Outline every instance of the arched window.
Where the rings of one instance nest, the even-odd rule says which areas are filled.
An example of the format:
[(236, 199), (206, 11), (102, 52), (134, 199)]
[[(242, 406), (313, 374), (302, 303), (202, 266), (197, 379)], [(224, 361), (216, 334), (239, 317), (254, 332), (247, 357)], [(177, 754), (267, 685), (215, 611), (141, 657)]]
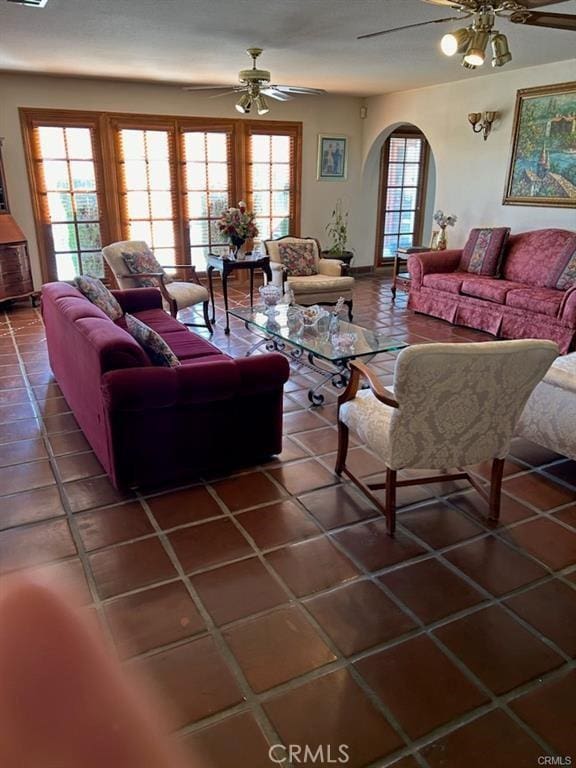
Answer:
[(429, 146), (423, 134), (415, 126), (402, 126), (393, 132), (386, 141), (381, 150), (376, 266), (381, 266), (393, 259), (398, 248), (404, 248), (422, 244), (421, 240), (424, 220), (424, 208), (428, 174)]

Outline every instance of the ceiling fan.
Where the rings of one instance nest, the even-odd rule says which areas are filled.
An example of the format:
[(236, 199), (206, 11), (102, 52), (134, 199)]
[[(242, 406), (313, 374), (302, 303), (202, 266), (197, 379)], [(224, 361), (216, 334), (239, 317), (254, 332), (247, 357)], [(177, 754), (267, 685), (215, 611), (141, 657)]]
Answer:
[(184, 90), (194, 91), (205, 90), (224, 90), (228, 93), (241, 93), (242, 95), (236, 105), (237, 111), (245, 114), (250, 112), (251, 108), (255, 106), (259, 115), (264, 115), (270, 111), (265, 96), (280, 101), (287, 101), (292, 99), (294, 95), (324, 95), (326, 91), (322, 89), (294, 86), (270, 84), (271, 75), (269, 71), (258, 69), (256, 65), (257, 59), (262, 53), (264, 49), (253, 47), (245, 51), (252, 59), (253, 64), (251, 69), (241, 70), (238, 75), (239, 84), (222, 86), (214, 85), (197, 85), (185, 86)]
[(458, 53), (463, 55), (462, 65), (468, 69), (475, 69), (484, 63), (488, 44), (490, 41), (492, 52), (492, 67), (500, 67), (512, 60), (506, 36), (494, 28), (498, 18), (503, 18), (513, 23), (564, 30), (576, 31), (576, 15), (556, 13), (534, 10), (545, 6), (567, 2), (567, 0), (423, 0), (423, 2), (456, 10), (460, 15), (411, 24), (358, 36), (360, 40), (427, 25), (469, 19), (468, 26), (444, 35), (441, 41), (441, 49), (448, 57)]

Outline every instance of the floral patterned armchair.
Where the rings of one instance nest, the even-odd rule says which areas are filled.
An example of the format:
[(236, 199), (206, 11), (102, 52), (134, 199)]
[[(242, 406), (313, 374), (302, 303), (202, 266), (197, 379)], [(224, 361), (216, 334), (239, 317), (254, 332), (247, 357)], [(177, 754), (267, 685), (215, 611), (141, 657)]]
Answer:
[(310, 237), (302, 238), (287, 236), (277, 239), (264, 241), (266, 252), (269, 256), (273, 279), (273, 284), (283, 289), (288, 288), (292, 289), (296, 303), (303, 306), (316, 304), (334, 305), (342, 296), (348, 308), (349, 319), (352, 320), (354, 278), (346, 274), (346, 267), (339, 259), (321, 259), (321, 247), (318, 239)]

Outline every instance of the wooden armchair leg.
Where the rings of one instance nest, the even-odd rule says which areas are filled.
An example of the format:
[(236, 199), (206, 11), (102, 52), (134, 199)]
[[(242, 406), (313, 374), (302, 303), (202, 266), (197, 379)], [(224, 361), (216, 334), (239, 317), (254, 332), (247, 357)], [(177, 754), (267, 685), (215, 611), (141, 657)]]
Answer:
[(385, 512), (387, 525), (387, 533), (394, 536), (396, 523), (396, 495), (397, 471), (387, 468), (386, 471), (385, 508)]
[(499, 520), (501, 497), (501, 491), (504, 463), (504, 459), (499, 459), (495, 458), (492, 463), (491, 478), (489, 497), (489, 519), (493, 521)]
[(203, 303), (203, 313), (206, 326), (208, 329), (210, 334), (214, 333), (213, 332), (209, 316), (209, 302), (207, 301)]
[(349, 428), (342, 422), (338, 420), (338, 448), (335, 469), (336, 474), (340, 476), (344, 469), (348, 450), (349, 440)]

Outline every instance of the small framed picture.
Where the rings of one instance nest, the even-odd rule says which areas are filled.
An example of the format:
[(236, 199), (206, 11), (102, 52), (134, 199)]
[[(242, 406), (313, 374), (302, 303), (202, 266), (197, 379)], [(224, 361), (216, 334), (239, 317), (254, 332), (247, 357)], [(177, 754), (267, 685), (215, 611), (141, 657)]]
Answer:
[(318, 140), (317, 180), (326, 180), (341, 181), (346, 180), (347, 174), (348, 137), (339, 135), (326, 135), (320, 134)]

